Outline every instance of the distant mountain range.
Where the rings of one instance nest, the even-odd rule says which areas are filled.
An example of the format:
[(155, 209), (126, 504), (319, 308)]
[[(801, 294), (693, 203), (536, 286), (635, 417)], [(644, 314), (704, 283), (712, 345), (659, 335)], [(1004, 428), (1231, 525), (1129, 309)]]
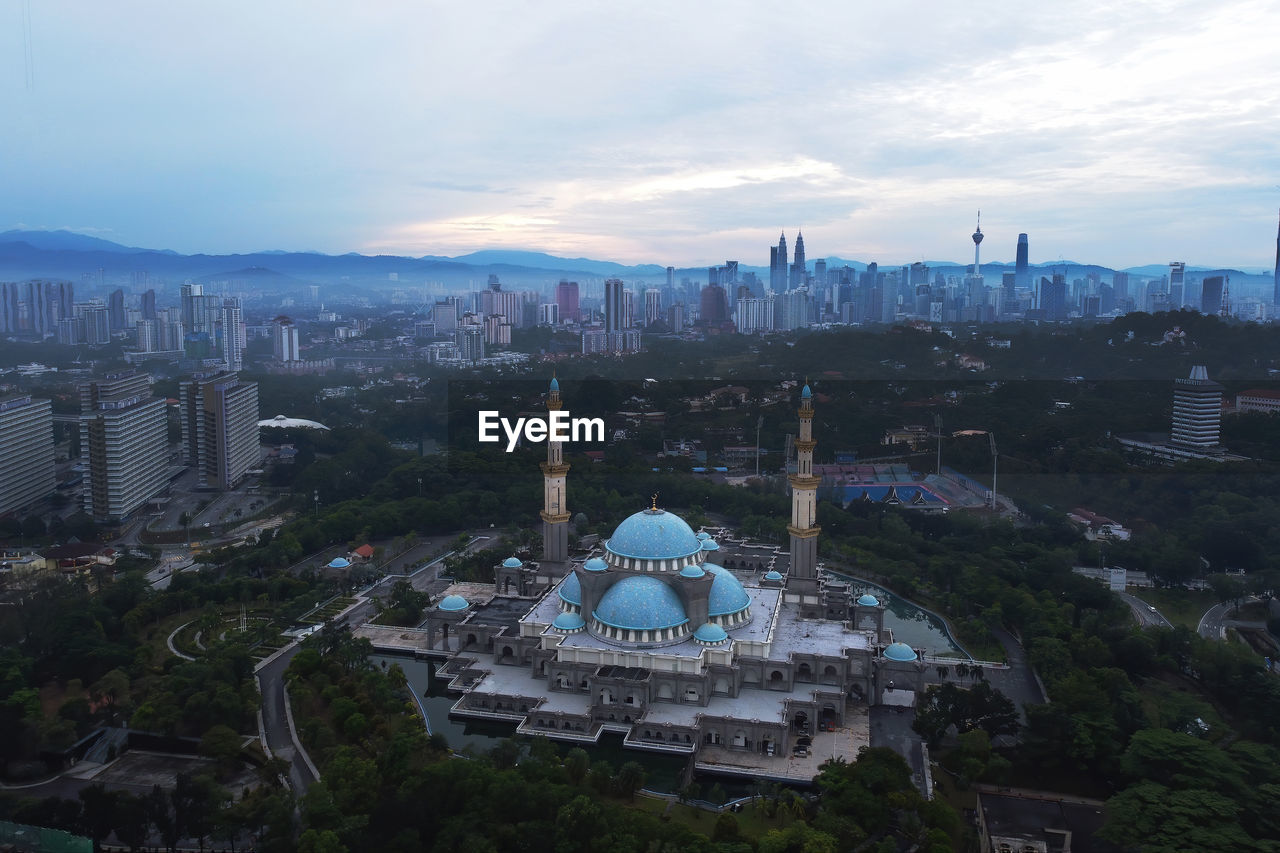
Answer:
[[(0, 281), (39, 277), (79, 279), (102, 271), (109, 277), (145, 272), (158, 279), (189, 279), (200, 281), (259, 279), (292, 280), (297, 284), (335, 282), (411, 286), (434, 280), (453, 286), (481, 287), (489, 274), (497, 274), (505, 284), (544, 286), (553, 278), (592, 279), (611, 277), (658, 280), (665, 276), (666, 267), (656, 264), (628, 265), (586, 258), (563, 258), (541, 252), (514, 250), (484, 250), (456, 257), (436, 256), (413, 257), (267, 250), (247, 254), (185, 255), (173, 251), (128, 247), (105, 239), (64, 230), (12, 230), (0, 233)], [(1110, 268), (1065, 260), (1031, 265), (1038, 275), (1065, 268), (1068, 278), (1094, 273), (1108, 277), (1115, 271)], [(1233, 282), (1262, 288), (1262, 276), (1233, 269), (1219, 270), (1188, 266), (1188, 273), (1229, 273)], [(927, 261), (931, 271), (961, 275), (968, 265), (949, 261)], [(1167, 273), (1168, 266), (1152, 264), (1123, 270), (1139, 277), (1158, 277)], [(831, 256), (825, 258), (829, 269), (848, 265), (863, 272), (867, 263)], [(707, 267), (679, 267), (675, 273), (677, 279), (688, 277), (705, 280)], [(1013, 269), (1013, 264), (984, 263), (983, 270), (990, 278)], [(739, 265), (740, 272), (754, 272), (767, 281), (768, 267)], [(881, 271), (895, 269), (895, 265), (881, 264)]]

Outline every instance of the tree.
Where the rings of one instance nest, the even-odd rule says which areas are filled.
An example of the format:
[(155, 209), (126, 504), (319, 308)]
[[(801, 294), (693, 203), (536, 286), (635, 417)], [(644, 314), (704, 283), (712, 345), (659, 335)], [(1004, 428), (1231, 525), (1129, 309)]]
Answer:
[(646, 774), (642, 766), (638, 762), (628, 761), (621, 766), (616, 780), (619, 793), (624, 795), (629, 799), (633, 799), (635, 793), (643, 786)]
[(224, 768), (234, 763), (240, 754), (242, 740), (241, 736), (228, 726), (220, 724), (209, 728), (202, 737), (200, 745), (200, 754), (217, 760)]
[(590, 758), (588, 753), (580, 747), (574, 747), (568, 751), (563, 761), (563, 765), (570, 782), (574, 785), (579, 785), (586, 776), (590, 767)]

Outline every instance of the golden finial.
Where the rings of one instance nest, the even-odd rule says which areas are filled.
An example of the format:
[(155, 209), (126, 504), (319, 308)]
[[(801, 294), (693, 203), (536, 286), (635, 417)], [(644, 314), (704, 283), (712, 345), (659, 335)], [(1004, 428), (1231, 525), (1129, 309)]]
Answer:
[(651, 510), (657, 510), (657, 495), (655, 492), (651, 497)]

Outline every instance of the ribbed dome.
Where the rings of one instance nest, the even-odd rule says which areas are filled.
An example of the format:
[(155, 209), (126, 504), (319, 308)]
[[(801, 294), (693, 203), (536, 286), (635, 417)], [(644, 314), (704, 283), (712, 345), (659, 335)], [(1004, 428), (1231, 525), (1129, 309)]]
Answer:
[(802, 399), (808, 399), (812, 398), (812, 392), (809, 385), (806, 383), (803, 388), (801, 394)]
[(702, 568), (716, 575), (712, 585), (709, 600), (709, 616), (722, 616), (736, 613), (750, 606), (751, 599), (737, 578), (725, 568), (711, 563), (704, 563)]
[(784, 576), (775, 570), (771, 570), (766, 572), (763, 578), (770, 581), (782, 581)]
[(704, 541), (711, 538), (710, 534), (705, 531), (701, 531), (696, 534), (696, 538), (700, 540), (700, 541)]
[(878, 606), (879, 602), (877, 598), (869, 593), (866, 593), (858, 598), (857, 603), (862, 606), (873, 607)]
[(728, 639), (728, 635), (721, 626), (711, 623), (705, 623), (694, 633), (694, 639), (700, 643), (709, 644), (717, 644), (723, 642)]
[(706, 572), (700, 567), (694, 564), (690, 564), (681, 569), (680, 574), (682, 577), (691, 578), (696, 578), (703, 577)]
[(469, 604), (466, 599), (456, 594), (447, 596), (440, 601), (437, 606), (439, 610), (453, 612), (464, 610), (468, 608)]
[(688, 621), (679, 594), (662, 580), (655, 576), (637, 575), (624, 578), (613, 585), (600, 600), (593, 615), (601, 622), (612, 627), (627, 630), (658, 630), (683, 624)]
[(568, 632), (575, 632), (581, 630), (585, 627), (585, 622), (581, 616), (575, 613), (564, 612), (557, 615), (551, 626), (558, 630)]
[(553, 377), (550, 383), (550, 391), (559, 391), (559, 386), (558, 379), (553, 376)]
[(698, 552), (700, 548), (699, 541), (690, 527), (684, 520), (673, 514), (660, 509), (648, 509), (631, 515), (618, 526), (606, 544), (606, 549), (617, 556), (641, 559), (680, 559)]
[(608, 570), (608, 564), (602, 559), (598, 557), (588, 559), (584, 564), (584, 569), (588, 571), (597, 572), (603, 572)]
[(911, 662), (917, 660), (918, 656), (914, 650), (906, 644), (901, 642), (895, 642), (884, 649), (884, 657), (892, 661), (901, 662)]
[(502, 566), (508, 568), (518, 568), (522, 566), (522, 562), (517, 558), (513, 557), (509, 557), (503, 561)]
[(709, 538), (701, 542), (701, 549), (704, 551), (712, 552), (720, 550), (719, 545), (712, 539)]
[(581, 588), (579, 578), (575, 573), (571, 573), (566, 576), (564, 580), (560, 585), (557, 591), (562, 601), (569, 604), (581, 606)]

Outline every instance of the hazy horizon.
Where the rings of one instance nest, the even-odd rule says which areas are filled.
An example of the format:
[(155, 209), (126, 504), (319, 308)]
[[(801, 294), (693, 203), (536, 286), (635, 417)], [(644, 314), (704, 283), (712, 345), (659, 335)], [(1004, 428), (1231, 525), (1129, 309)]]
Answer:
[(1029, 9), (983, 1), (952, 8), (912, 2), (885, 9), (825, 4), (782, 12), (770, 5), (652, 3), (643, 9), (583, 8), (562, 3), (457, 9), (391, 1), (372, 9), (230, 2), (215, 8), (156, 7), (135, 1), (100, 8), (54, 1), (33, 8), (29, 40), (18, 26), (0, 32), (10, 82), (0, 92), (11, 130), (0, 139), (9, 184), (0, 196), (0, 228), (67, 229), (131, 245), (193, 254), (282, 250), (456, 256), (490, 248), (687, 267), (733, 259), (763, 267), (780, 231), (804, 230), (809, 257), (968, 261), (976, 211), (981, 208), (984, 260), (1011, 259), (1019, 231), (1030, 234), (1033, 263), (1072, 260), (1120, 269), (1177, 259), (1192, 265), (1273, 268), (1280, 189), (1280, 111), (1276, 107), (1280, 60), (1257, 29), (1269, 6), (1252, 0), (1206, 6), (1174, 0), (1114, 8), (1088, 1)]

